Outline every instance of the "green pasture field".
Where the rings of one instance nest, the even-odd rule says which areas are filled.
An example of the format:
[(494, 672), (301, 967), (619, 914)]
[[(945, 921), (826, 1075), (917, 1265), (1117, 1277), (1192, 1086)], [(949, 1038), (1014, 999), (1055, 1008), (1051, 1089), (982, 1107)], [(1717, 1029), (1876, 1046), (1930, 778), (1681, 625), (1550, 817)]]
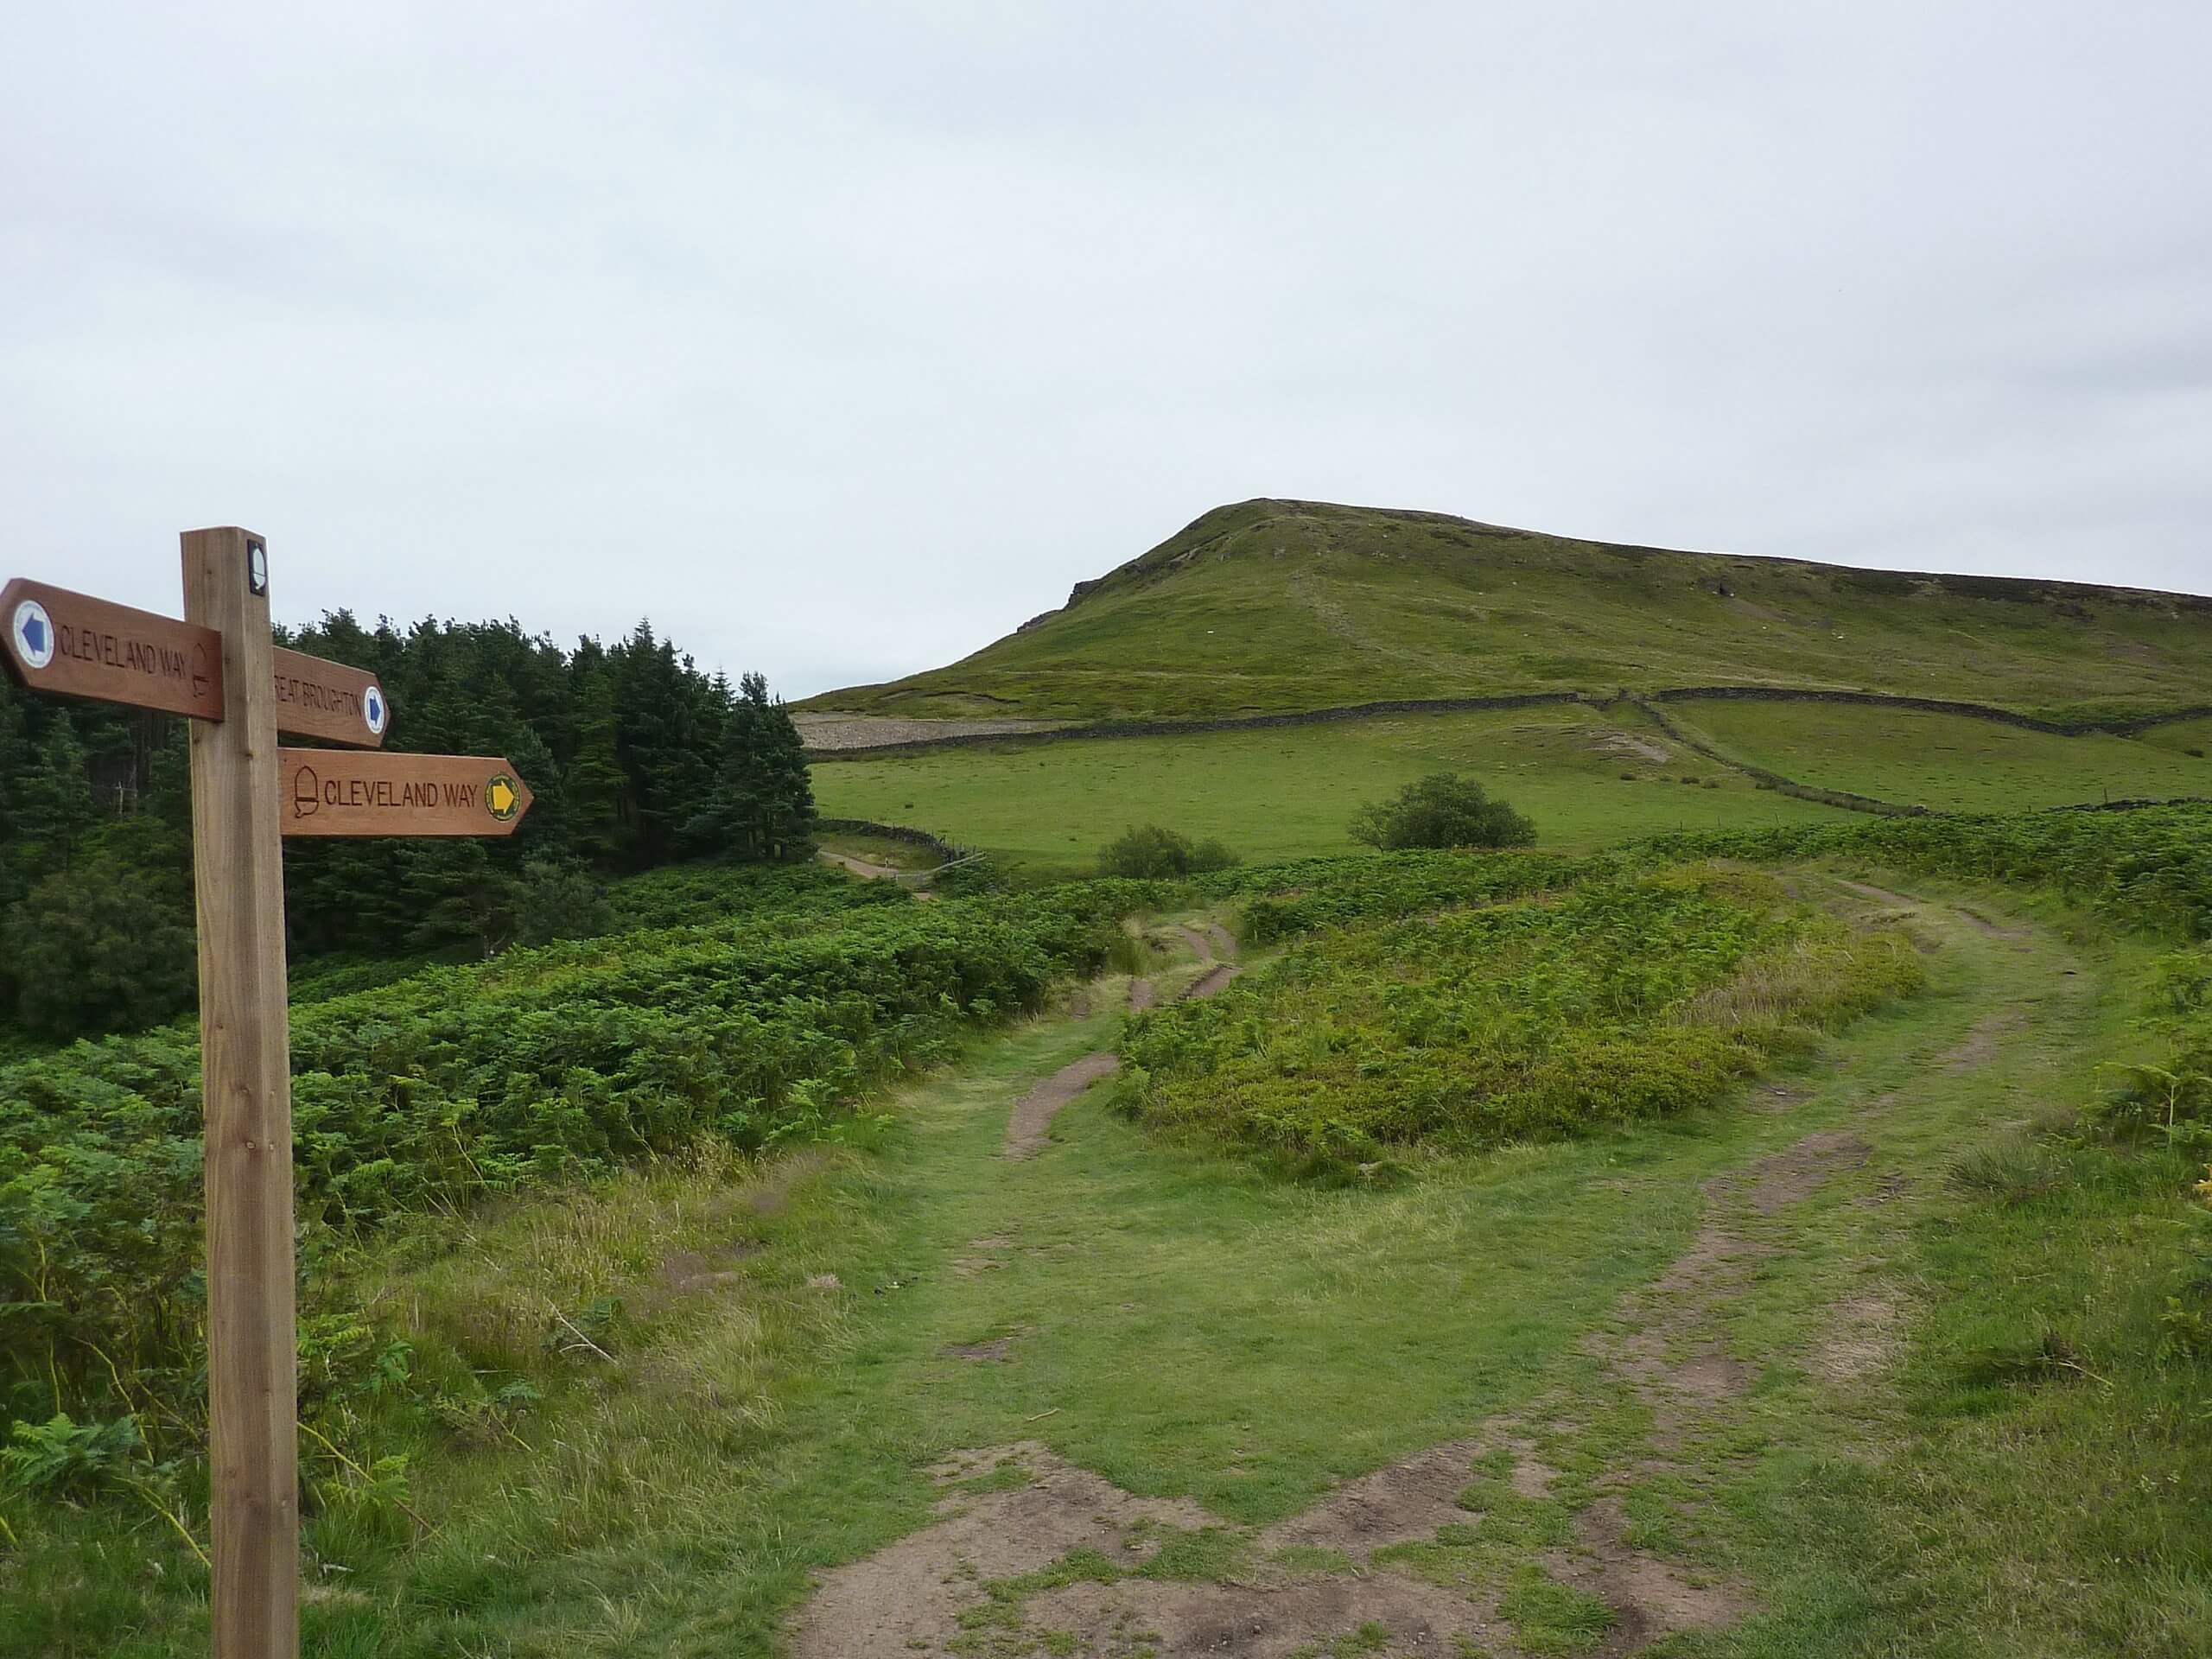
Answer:
[(934, 870), (946, 861), (931, 847), (883, 836), (853, 831), (825, 830), (817, 835), (817, 842), (822, 852), (846, 855), (895, 870), (915, 872)]
[(2153, 728), (2158, 741), (2095, 734), (2069, 738), (1971, 717), (1871, 706), (1713, 699), (1668, 703), (1669, 717), (1708, 736), (1722, 752), (1805, 784), (1947, 811), (1996, 813), (2122, 799), (2161, 799), (2212, 795), (2212, 760), (2187, 754), (2184, 747), (2205, 742), (2204, 721), (2194, 736)]
[(1158, 737), (1020, 741), (847, 760), (817, 760), (811, 774), (823, 814), (913, 825), (984, 850), (1006, 865), (1052, 874), (1090, 867), (1099, 847), (1128, 825), (1155, 822), (1195, 838), (1218, 836), (1249, 862), (1357, 851), (1347, 830), (1356, 809), (1430, 772), (1449, 768), (1471, 773), (1535, 819), (1540, 849), (1578, 852), (1645, 835), (1685, 830), (1751, 828), (1840, 818), (1844, 813), (1758, 788), (1741, 774), (1680, 747), (1632, 710), (1562, 706), (1527, 710), (1400, 716), (1262, 730)]
[(2154, 747), (2166, 749), (2196, 760), (2212, 756), (2212, 716), (2196, 720), (2171, 722), (2151, 728), (2141, 734), (2139, 741)]

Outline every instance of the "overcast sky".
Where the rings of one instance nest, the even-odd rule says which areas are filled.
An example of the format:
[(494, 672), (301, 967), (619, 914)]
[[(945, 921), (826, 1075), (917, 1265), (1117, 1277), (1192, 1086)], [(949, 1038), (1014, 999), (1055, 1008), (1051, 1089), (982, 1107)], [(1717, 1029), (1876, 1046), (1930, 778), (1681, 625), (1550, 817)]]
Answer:
[(1265, 494), (1421, 508), (1595, 537), (1899, 567), (2056, 575), (2212, 593), (2212, 9), (2199, 0), (1585, 0), (912, 4), (106, 5), (11, 6), (0, 123), (0, 569), (175, 612), (177, 530), (240, 522), (270, 537), (279, 614), (511, 615), (565, 640), (652, 618), (710, 666), (761, 669), (790, 696), (939, 664), (980, 645), (1217, 504)]

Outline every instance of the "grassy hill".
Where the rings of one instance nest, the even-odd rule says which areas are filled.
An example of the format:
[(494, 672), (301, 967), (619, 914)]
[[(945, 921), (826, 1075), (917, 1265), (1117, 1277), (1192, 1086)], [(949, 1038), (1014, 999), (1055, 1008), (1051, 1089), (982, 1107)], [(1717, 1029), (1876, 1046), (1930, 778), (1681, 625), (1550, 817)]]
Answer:
[(2112, 718), (2202, 705), (2212, 694), (2212, 599), (2046, 581), (1901, 573), (1580, 541), (1427, 513), (1262, 499), (1212, 511), (1147, 554), (1077, 589), (1069, 603), (958, 663), (887, 683), (827, 693), (801, 707), (914, 717), (1198, 718), (1313, 709), (1382, 700), (1758, 683), (1992, 702), (2050, 719)]

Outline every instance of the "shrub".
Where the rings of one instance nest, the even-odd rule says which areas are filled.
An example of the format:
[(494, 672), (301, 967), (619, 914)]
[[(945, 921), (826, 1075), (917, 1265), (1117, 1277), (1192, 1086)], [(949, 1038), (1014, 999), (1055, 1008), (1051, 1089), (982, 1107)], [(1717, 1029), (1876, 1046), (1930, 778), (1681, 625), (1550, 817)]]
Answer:
[(519, 942), (529, 946), (563, 940), (593, 938), (611, 929), (614, 914), (603, 883), (583, 864), (536, 859), (526, 865), (519, 901)]
[(1230, 868), (1239, 862), (1237, 856), (1218, 839), (1209, 839), (1193, 845), (1186, 837), (1159, 825), (1130, 828), (1100, 850), (1099, 872), (1105, 876), (1149, 880), (1171, 879)]
[(1192, 874), (1218, 872), (1234, 868), (1242, 862), (1240, 856), (1217, 838), (1209, 838), (1198, 842), (1193, 849), (1190, 871)]
[(1391, 802), (1369, 804), (1356, 816), (1351, 827), (1351, 838), (1383, 849), (1496, 848), (1525, 846), (1535, 840), (1535, 824), (1505, 801), (1491, 799), (1478, 781), (1441, 772), (1409, 785)]
[(1917, 954), (1898, 936), (1857, 932), (1819, 913), (1791, 907), (1782, 888), (1765, 878), (1702, 871), (1575, 886), (1551, 902), (1522, 901), (1332, 929), (1293, 948), (1271, 974), (1249, 976), (1211, 1001), (1173, 1003), (1133, 1018), (1123, 1036), (1119, 1107), (1158, 1132), (1249, 1152), (1299, 1173), (1339, 1179), (1420, 1143), (1471, 1148), (1641, 1121), (1708, 1103), (1773, 1056), (1919, 983)]

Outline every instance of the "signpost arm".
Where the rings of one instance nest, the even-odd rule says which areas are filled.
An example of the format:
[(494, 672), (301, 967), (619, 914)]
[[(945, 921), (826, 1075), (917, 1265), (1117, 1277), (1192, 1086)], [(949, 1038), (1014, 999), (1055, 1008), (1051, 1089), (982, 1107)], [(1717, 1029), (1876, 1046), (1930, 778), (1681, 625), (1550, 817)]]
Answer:
[(277, 748), (265, 554), (259, 538), (235, 527), (188, 531), (181, 537), (186, 619), (220, 634), (226, 708), (221, 723), (192, 723), (191, 762), (205, 1113), (213, 1580), (213, 1659), (293, 1659), (297, 1650), (298, 1546), (295, 1273), (287, 996)]

